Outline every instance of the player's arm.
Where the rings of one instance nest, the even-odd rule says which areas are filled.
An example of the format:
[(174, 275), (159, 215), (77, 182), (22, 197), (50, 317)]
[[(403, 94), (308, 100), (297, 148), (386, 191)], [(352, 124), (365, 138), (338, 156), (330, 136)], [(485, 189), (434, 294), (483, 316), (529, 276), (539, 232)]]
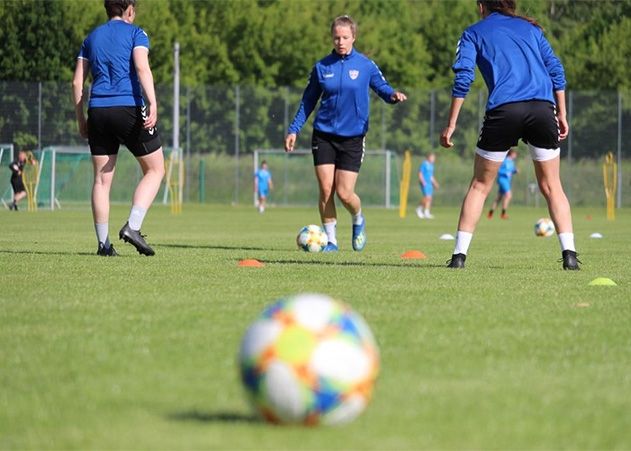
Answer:
[(556, 101), (557, 115), (558, 122), (559, 126), (559, 139), (562, 140), (566, 139), (569, 133), (569, 125), (567, 119), (566, 107), (565, 96), (565, 90), (558, 90), (554, 92)]
[(154, 85), (152, 72), (150, 68), (148, 56), (149, 49), (145, 47), (135, 47), (133, 51), (133, 60), (139, 80), (143, 90), (148, 109), (148, 114), (144, 124), (145, 129), (150, 129), (156, 126), (158, 116), (157, 111), (158, 108)]
[(322, 93), (322, 89), (319, 82), (317, 70), (317, 66), (314, 66), (310, 74), (309, 80), (302, 97), (301, 102), (294, 118), (288, 129), (288, 132), (284, 141), (284, 147), (286, 152), (290, 152), (294, 150), (297, 135), (304, 125), (307, 119), (315, 107)]
[(452, 98), (447, 126), (443, 130), (440, 137), (440, 144), (444, 147), (448, 148), (454, 145), (451, 139), (457, 125), (458, 117), (466, 96), (475, 77), (475, 67), (477, 55), (473, 36), (466, 30), (462, 35), (458, 43), (456, 51), (456, 58), (451, 70), (455, 73), (454, 84), (452, 90)]
[(438, 189), (439, 188), (439, 184), (435, 178), (436, 177), (432, 176), (432, 183), (434, 187), (434, 188)]
[(269, 188), (271, 192), (274, 188), (273, 180), (272, 179), (270, 175), (269, 184)]
[(87, 122), (85, 116), (83, 105), (83, 89), (89, 70), (89, 63), (87, 59), (82, 58), (78, 58), (76, 64), (72, 85), (73, 89), (73, 97), (76, 119), (81, 137), (88, 138)]
[(426, 182), (425, 181), (421, 169), (420, 171), (419, 169), (418, 174), (419, 183), (424, 187)]
[(373, 66), (369, 83), (370, 88), (381, 98), (388, 103), (399, 103), (407, 100), (407, 96), (403, 93), (392, 88), (383, 75), (381, 71), (374, 61), (371, 61), (372, 65)]

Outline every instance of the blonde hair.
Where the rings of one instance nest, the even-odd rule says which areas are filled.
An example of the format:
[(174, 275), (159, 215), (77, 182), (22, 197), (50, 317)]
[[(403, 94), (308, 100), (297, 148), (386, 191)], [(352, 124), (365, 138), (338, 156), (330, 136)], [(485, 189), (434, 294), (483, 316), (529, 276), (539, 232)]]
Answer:
[(350, 15), (343, 15), (335, 18), (331, 25), (331, 32), (332, 34), (337, 26), (350, 27), (353, 37), (356, 37), (357, 31), (357, 25)]

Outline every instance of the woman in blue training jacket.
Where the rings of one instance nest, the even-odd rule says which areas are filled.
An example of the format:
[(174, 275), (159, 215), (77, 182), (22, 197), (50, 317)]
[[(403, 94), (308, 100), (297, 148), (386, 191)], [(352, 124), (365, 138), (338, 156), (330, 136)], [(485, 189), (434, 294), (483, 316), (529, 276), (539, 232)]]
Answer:
[(354, 191), (365, 149), (365, 136), (368, 130), (369, 116), (369, 88), (385, 101), (392, 104), (405, 101), (405, 94), (395, 91), (388, 83), (375, 63), (364, 55), (353, 49), (357, 30), (356, 24), (351, 17), (345, 15), (335, 19), (330, 27), (335, 49), (330, 54), (315, 64), (298, 110), (285, 139), (285, 151), (293, 152), (297, 136), (320, 98), (320, 106), (313, 125), (312, 150), (316, 175), (319, 186), (319, 207), (321, 219), (328, 238), (325, 252), (337, 252), (335, 192), (352, 216), (352, 246), (355, 251), (361, 251), (366, 243), (365, 220), (361, 210), (361, 200)]
[(517, 145), (519, 138), (528, 144), (540, 189), (545, 198), (560, 241), (564, 270), (579, 270), (573, 232), (570, 205), (562, 187), (559, 171), (560, 159), (559, 141), (567, 137), (569, 128), (566, 117), (564, 69), (548, 43), (540, 26), (532, 19), (515, 14), (516, 0), (477, 0), (477, 6), (482, 20), (466, 29), (460, 39), (453, 68), (455, 77), (448, 123), (441, 135), (441, 146), (453, 147), (452, 137), (463, 102), (473, 80), (476, 63), (483, 76), (489, 92), (486, 114), (476, 149), (473, 178), (462, 205), (454, 252), (448, 264), (449, 268), (463, 268), (471, 238), (500, 166), (510, 148)]

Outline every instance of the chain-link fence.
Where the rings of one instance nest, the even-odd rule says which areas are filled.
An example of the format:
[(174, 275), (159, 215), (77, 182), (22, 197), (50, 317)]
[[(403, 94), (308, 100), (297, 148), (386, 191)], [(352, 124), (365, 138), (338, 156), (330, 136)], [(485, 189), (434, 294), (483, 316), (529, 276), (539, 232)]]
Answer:
[[(228, 202), (246, 202), (252, 197), (252, 152), (256, 149), (281, 148), (285, 132), (299, 104), (302, 90), (294, 88), (267, 88), (247, 86), (197, 86), (181, 88), (179, 140), (184, 153), (186, 166), (185, 201)], [(618, 206), (631, 206), (631, 94), (620, 92), (581, 92), (569, 91), (567, 95), (571, 135), (562, 143), (563, 179), (571, 201), (576, 205), (604, 205), (602, 162), (606, 152), (613, 151), (619, 166)], [(36, 83), (0, 81), (0, 142), (13, 143), (17, 148), (40, 149), (51, 146), (77, 146), (86, 144), (77, 133), (70, 84), (51, 82)], [(424, 153), (438, 150), (438, 138), (445, 123), (451, 98), (449, 89), (431, 90), (408, 89), (408, 102), (394, 106), (386, 104), (373, 96), (370, 129), (366, 143), (368, 149), (389, 149), (399, 154), (408, 149), (413, 151), (417, 168)], [(470, 178), (472, 157), (485, 109), (486, 91), (471, 91), (464, 105), (454, 139), (456, 144), (453, 150), (439, 150), (435, 172), (442, 186), (436, 194), (436, 203), (459, 204)], [(166, 86), (156, 86), (159, 105), (159, 127), (164, 145), (171, 146), (173, 133), (173, 88)], [(520, 163), (523, 172), (515, 178), (515, 204), (537, 201), (531, 189), (534, 177), (525, 147), (520, 144)], [(296, 142), (298, 148), (310, 149), (312, 115)], [(1, 188), (8, 183), (8, 170), (0, 179)]]

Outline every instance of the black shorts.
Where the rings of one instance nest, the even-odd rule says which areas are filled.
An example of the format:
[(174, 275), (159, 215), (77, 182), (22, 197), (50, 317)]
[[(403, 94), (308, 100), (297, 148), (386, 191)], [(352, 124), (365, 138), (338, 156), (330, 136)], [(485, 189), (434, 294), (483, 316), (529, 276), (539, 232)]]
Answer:
[(353, 137), (344, 137), (321, 132), (314, 129), (312, 139), (312, 153), (315, 166), (327, 164), (334, 164), (337, 169), (345, 170), (353, 172), (359, 172), (364, 157), (365, 149), (365, 135)]
[(546, 101), (528, 101), (505, 104), (486, 112), (482, 128), (477, 145), (479, 149), (487, 151), (506, 151), (518, 144), (519, 139), (538, 148), (547, 149), (555, 149), (559, 147), (559, 129), (555, 105)]
[(148, 130), (143, 127), (146, 116), (146, 106), (141, 107), (109, 107), (89, 108), (88, 113), (88, 132), (91, 155), (117, 155), (120, 144), (124, 144), (131, 151), (134, 156), (139, 157), (152, 153), (162, 146), (159, 133), (156, 127)]
[(19, 193), (25, 191), (26, 191), (25, 187), (23, 183), (23, 179), (21, 177), (17, 177), (15, 178), (11, 178), (11, 182), (12, 188), (14, 193)]

